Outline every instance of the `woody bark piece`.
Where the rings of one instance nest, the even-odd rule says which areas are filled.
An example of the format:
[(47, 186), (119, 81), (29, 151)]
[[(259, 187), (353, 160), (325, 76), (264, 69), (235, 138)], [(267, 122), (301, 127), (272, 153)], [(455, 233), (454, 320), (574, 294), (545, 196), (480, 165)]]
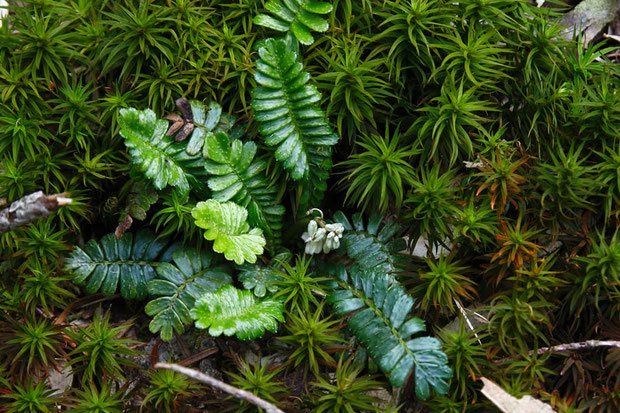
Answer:
[(8, 1), (6, 0), (0, 0), (0, 27), (2, 27), (2, 20), (8, 13)]
[(15, 201), (8, 207), (0, 211), (0, 234), (9, 231), (18, 227), (29, 223), (34, 220), (45, 217), (57, 211), (59, 208), (72, 202), (71, 198), (65, 198), (62, 194), (54, 195), (45, 195), (41, 190), (37, 192), (27, 195)]
[(613, 19), (620, 10), (620, 1), (614, 0), (585, 0), (580, 3), (572, 10), (563, 16), (559, 21), (560, 24), (568, 27), (563, 33), (564, 37), (570, 40), (579, 32), (583, 32), (585, 37), (585, 41), (589, 42), (602, 32)]
[(504, 413), (555, 413), (555, 411), (547, 404), (528, 395), (518, 399), (512, 396), (499, 386), (485, 377), (481, 377), (483, 384), (481, 391), (486, 397)]

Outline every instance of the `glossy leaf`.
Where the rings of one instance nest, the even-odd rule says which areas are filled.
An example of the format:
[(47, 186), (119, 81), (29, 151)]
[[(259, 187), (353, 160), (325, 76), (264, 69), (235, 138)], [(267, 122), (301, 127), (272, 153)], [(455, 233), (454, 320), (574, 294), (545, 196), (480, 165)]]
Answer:
[(174, 264), (168, 263), (163, 263), (156, 267), (158, 278), (150, 281), (147, 286), (149, 294), (157, 297), (146, 304), (145, 311), (147, 315), (154, 316), (149, 325), (149, 330), (153, 333), (159, 332), (162, 340), (170, 341), (174, 332), (181, 334), (185, 326), (191, 323), (190, 311), (199, 297), (205, 293), (214, 291), (224, 285), (232, 283), (232, 278), (221, 268), (213, 267), (214, 259), (213, 255), (203, 251), (199, 252), (192, 250), (178, 250), (173, 253), (172, 257)]
[(196, 327), (203, 329), (209, 328), (209, 334), (216, 336), (223, 334), (227, 336), (235, 335), (242, 340), (251, 340), (262, 336), (266, 330), (276, 333), (278, 322), (284, 322), (283, 312), (284, 308), (282, 302), (271, 299), (258, 300), (250, 291), (236, 289), (231, 284), (222, 287), (213, 293), (207, 293), (197, 300), (195, 306), (191, 311), (191, 317), (196, 320)]
[(264, 297), (267, 291), (271, 293), (278, 291), (277, 281), (281, 280), (281, 278), (273, 268), (256, 265), (245, 264), (245, 265), (239, 268), (241, 272), (238, 276), (239, 281), (243, 283), (244, 288), (248, 290), (252, 290), (257, 297)]
[(205, 144), (207, 134), (215, 130), (219, 123), (222, 115), (222, 109), (220, 105), (214, 102), (210, 103), (208, 108), (198, 101), (189, 101), (193, 118), (194, 129), (187, 145), (186, 152), (191, 155), (194, 155), (202, 151)]
[(252, 106), (255, 111), (255, 117), (260, 123), (259, 130), (268, 146), (277, 147), (275, 156), (289, 172), (292, 180), (309, 179), (311, 169), (323, 169), (330, 164), (331, 154), (330, 147), (339, 141), (326, 121), (324, 113), (317, 104), (322, 97), (315, 86), (308, 84), (310, 77), (299, 60), (299, 54), (291, 38), (284, 39), (267, 39), (260, 48), (255, 79), (260, 86), (252, 90)]
[(86, 243), (83, 249), (76, 246), (66, 261), (65, 268), (73, 273), (73, 282), (84, 287), (87, 293), (92, 294), (99, 292), (106, 296), (114, 295), (120, 287), (120, 293), (124, 298), (140, 300), (146, 298), (147, 290), (147, 283), (156, 277), (156, 266), (163, 262), (170, 260), (170, 255), (178, 246), (174, 245), (164, 251), (168, 241), (157, 237), (149, 231), (143, 230), (135, 234), (127, 233), (117, 240), (114, 234), (106, 234), (99, 243), (92, 239)]
[(314, 39), (309, 30), (324, 32), (329, 28), (329, 24), (324, 18), (318, 15), (330, 13), (334, 7), (329, 3), (310, 0), (270, 0), (265, 4), (265, 8), (274, 16), (263, 14), (258, 15), (253, 19), (256, 24), (267, 27), (280, 32), (285, 32), (292, 33), (303, 45), (309, 45), (313, 43)]
[(342, 224), (345, 229), (340, 250), (351, 258), (362, 268), (382, 271), (387, 274), (392, 274), (403, 269), (403, 263), (406, 258), (397, 253), (406, 248), (406, 243), (402, 238), (394, 237), (401, 230), (395, 221), (388, 221), (384, 223), (384, 216), (375, 213), (371, 214), (366, 224), (361, 213), (357, 213), (352, 216), (351, 222), (340, 210), (333, 215), (333, 220)]
[(187, 194), (192, 187), (202, 193), (204, 188), (200, 181), (195, 175), (204, 171), (200, 162), (196, 165), (197, 159), (186, 154), (182, 144), (175, 143), (172, 138), (166, 135), (168, 125), (165, 120), (158, 119), (153, 111), (149, 109), (139, 111), (133, 108), (122, 108), (118, 121), (120, 128), (120, 134), (125, 138), (125, 144), (129, 149), (133, 163), (145, 176), (151, 180), (157, 189), (162, 189), (168, 186), (175, 186), (182, 194)]
[(377, 268), (369, 270), (354, 266), (348, 273), (344, 266), (332, 266), (327, 269), (337, 282), (338, 288), (329, 294), (327, 300), (339, 316), (355, 312), (349, 319), (349, 328), (368, 352), (371, 357), (379, 367), (389, 378), (391, 384), (396, 387), (404, 385), (412, 370), (415, 370), (415, 386), (417, 398), (428, 399), (432, 390), (439, 394), (445, 394), (449, 388), (448, 382), (452, 375), (452, 370), (447, 366), (448, 359), (441, 349), (440, 341), (431, 337), (410, 338), (411, 336), (425, 330), (424, 321), (416, 317), (406, 319), (414, 304), (414, 299), (389, 275)]
[(222, 132), (208, 134), (205, 150), (207, 159), (205, 167), (208, 173), (213, 176), (208, 183), (213, 199), (220, 202), (232, 201), (248, 209), (248, 220), (250, 225), (261, 228), (268, 237), (278, 243), (282, 226), (282, 220), (285, 210), (283, 206), (277, 204), (277, 187), (271, 185), (265, 174), (266, 161), (255, 159), (256, 145), (252, 142), (242, 143), (239, 139), (231, 142), (228, 136)]
[(216, 252), (223, 253), (226, 259), (233, 261), (240, 265), (246, 262), (255, 263), (258, 255), (262, 254), (266, 242), (261, 229), (250, 227), (247, 221), (248, 211), (244, 208), (232, 202), (221, 203), (215, 200), (199, 202), (192, 210), (192, 215), (198, 227), (205, 229), (205, 239), (214, 241), (213, 248)]

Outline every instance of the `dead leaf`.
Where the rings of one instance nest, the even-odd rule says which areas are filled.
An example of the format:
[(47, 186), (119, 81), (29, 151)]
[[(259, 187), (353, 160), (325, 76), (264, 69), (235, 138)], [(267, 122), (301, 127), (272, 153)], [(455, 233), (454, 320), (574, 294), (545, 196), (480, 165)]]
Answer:
[(174, 134), (184, 126), (185, 122), (179, 115), (175, 114), (169, 114), (163, 117), (166, 119), (172, 122), (167, 132), (167, 136), (171, 136)]
[(54, 390), (54, 394), (61, 394), (65, 392), (72, 386), (73, 380), (73, 372), (71, 367), (66, 360), (59, 360), (58, 365), (58, 370), (54, 369), (50, 369), (47, 379), (48, 384), (51, 390)]
[(132, 217), (128, 214), (127, 214), (123, 220), (119, 224), (115, 230), (115, 235), (116, 239), (120, 239), (132, 225), (133, 221)]
[(189, 102), (187, 98), (180, 98), (175, 101), (175, 103), (180, 111), (181, 111), (182, 115), (186, 122), (191, 123), (194, 121), (190, 103)]
[(186, 123), (183, 127), (177, 134), (175, 137), (175, 141), (181, 141), (187, 139), (192, 133), (194, 128), (194, 124), (192, 123)]

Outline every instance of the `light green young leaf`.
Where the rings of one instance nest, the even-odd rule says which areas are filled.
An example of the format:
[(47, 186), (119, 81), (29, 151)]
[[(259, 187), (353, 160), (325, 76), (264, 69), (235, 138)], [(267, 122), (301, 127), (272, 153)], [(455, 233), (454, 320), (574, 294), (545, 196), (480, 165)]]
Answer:
[(207, 201), (199, 202), (192, 210), (192, 214), (198, 227), (205, 229), (205, 238), (214, 242), (213, 248), (216, 252), (223, 253), (226, 259), (233, 261), (240, 265), (246, 262), (255, 263), (258, 255), (262, 254), (266, 241), (260, 228), (251, 228), (247, 222), (248, 210), (232, 202), (221, 203), (212, 199)]
[(284, 308), (282, 302), (271, 299), (258, 300), (250, 291), (236, 289), (231, 284), (222, 287), (213, 293), (207, 293), (197, 300), (195, 306), (190, 313), (197, 327), (203, 329), (208, 328), (211, 336), (218, 336), (223, 333), (227, 336), (235, 335), (242, 340), (251, 340), (262, 336), (266, 330), (276, 333), (278, 322), (284, 322), (283, 312)]

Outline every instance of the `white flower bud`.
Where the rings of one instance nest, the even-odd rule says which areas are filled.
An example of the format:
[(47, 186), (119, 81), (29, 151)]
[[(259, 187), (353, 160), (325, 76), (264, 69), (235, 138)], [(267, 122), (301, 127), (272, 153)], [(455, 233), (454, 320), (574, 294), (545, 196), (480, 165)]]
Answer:
[(332, 251), (338, 249), (340, 246), (340, 237), (335, 237), (333, 241)]
[(341, 223), (325, 224), (321, 217), (310, 220), (308, 224), (307, 231), (301, 235), (302, 240), (306, 243), (305, 250), (306, 254), (316, 254), (322, 252), (327, 253), (340, 247), (340, 239), (342, 238), (344, 231), (344, 227)]
[(313, 236), (316, 232), (318, 228), (318, 225), (316, 221), (314, 220), (310, 220), (308, 224), (307, 231), (310, 236)]
[(313, 237), (313, 241), (320, 241), (324, 239), (327, 233), (325, 229), (326, 228), (319, 228), (315, 233)]

